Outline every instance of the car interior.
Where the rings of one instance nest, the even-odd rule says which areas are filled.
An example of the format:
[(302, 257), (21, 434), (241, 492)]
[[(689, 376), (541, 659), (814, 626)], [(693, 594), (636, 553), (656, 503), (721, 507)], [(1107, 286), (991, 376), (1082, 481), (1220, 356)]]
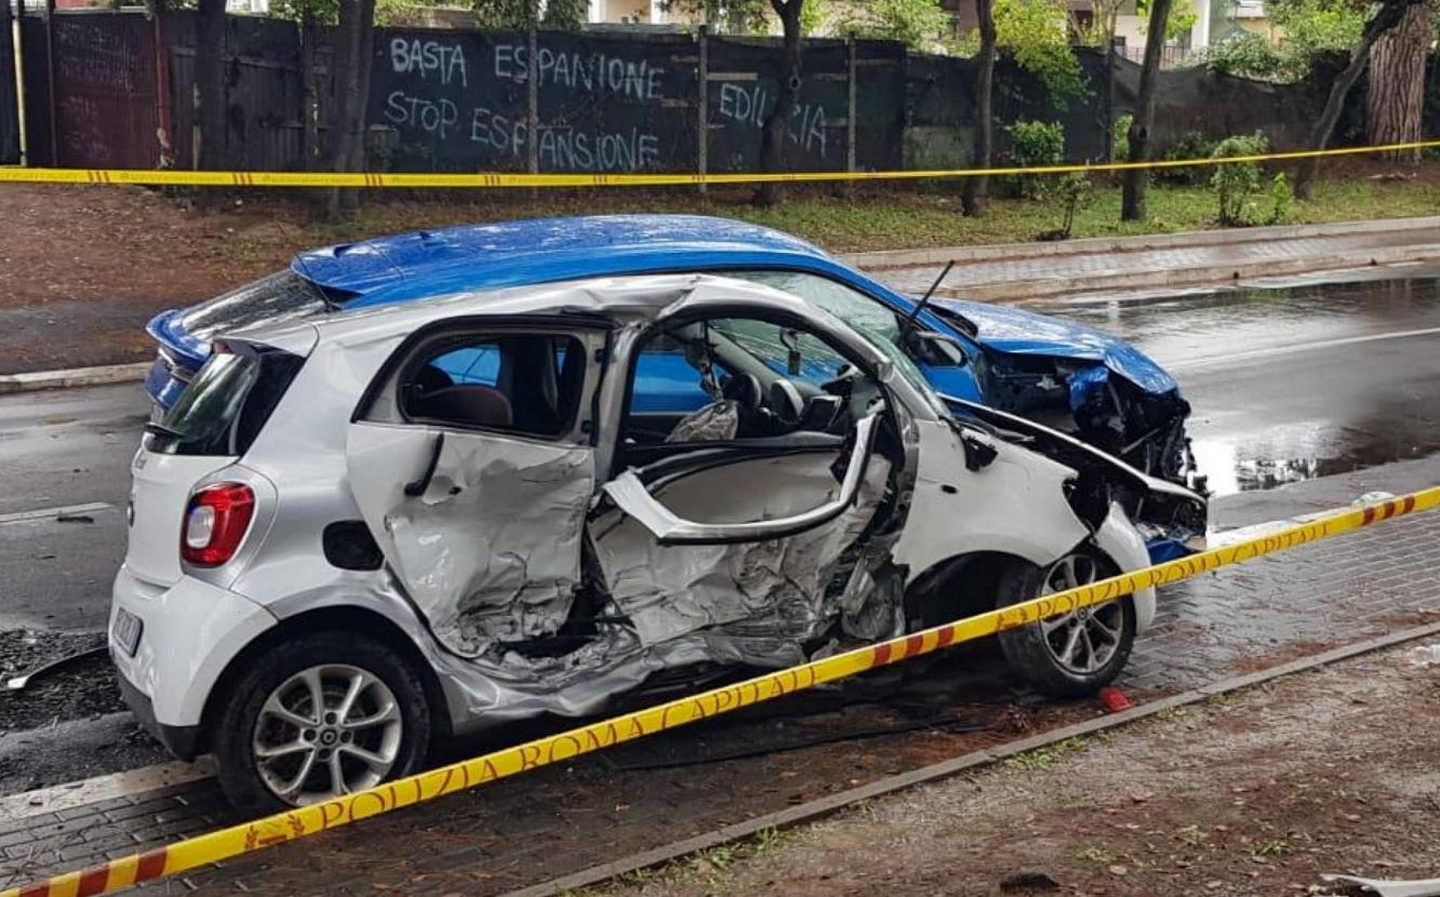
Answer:
[(683, 323), (651, 335), (638, 354), (642, 358), (657, 343), (670, 351), (682, 351), (690, 372), (711, 401), (692, 411), (636, 411), (644, 384), (641, 378), (632, 376), (630, 406), (624, 422), (620, 463), (624, 466), (641, 466), (669, 456), (693, 450), (697, 443), (744, 443), (757, 452), (805, 449), (839, 449), (872, 402), (882, 396), (878, 385), (831, 346), (812, 334), (783, 324), (752, 318), (723, 318)]
[(518, 334), (464, 336), (445, 341), (424, 354), (401, 390), (401, 408), (407, 419), (435, 421), (465, 427), (505, 430), (525, 434), (552, 437), (562, 434), (572, 420), (583, 385), (586, 354), (572, 336), (527, 333)]

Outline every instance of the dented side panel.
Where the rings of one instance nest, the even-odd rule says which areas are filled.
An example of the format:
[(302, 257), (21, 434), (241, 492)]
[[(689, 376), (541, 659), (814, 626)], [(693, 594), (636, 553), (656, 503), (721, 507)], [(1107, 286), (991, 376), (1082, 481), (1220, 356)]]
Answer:
[[(634, 625), (642, 644), (650, 646), (703, 629), (721, 627), (712, 637), (744, 639), (747, 631), (763, 637), (765, 643), (801, 642), (816, 637), (834, 618), (835, 606), (827, 601), (828, 587), (846, 551), (856, 544), (884, 496), (890, 465), (877, 457), (868, 465), (855, 503), (834, 519), (794, 536), (729, 544), (664, 546), (634, 518), (612, 510), (593, 523), (597, 553), (612, 600)], [(657, 489), (654, 497), (681, 518), (717, 523), (750, 521), (794, 515), (832, 500), (840, 488), (830, 470), (833, 453), (814, 453), (747, 461), (699, 471)], [(765, 651), (741, 651), (751, 662), (761, 662)], [(786, 654), (799, 654), (798, 644)], [(744, 622), (743, 633), (732, 626)], [(763, 657), (767, 665), (776, 658)]]
[(943, 422), (915, 421), (919, 436), (919, 466), (908, 522), (895, 548), (895, 562), (908, 568), (911, 582), (939, 563), (964, 552), (978, 550), (999, 551), (1018, 556), (1038, 565), (1049, 564), (1091, 533), (1065, 500), (1064, 484), (1076, 474), (1071, 468), (1004, 442), (994, 440), (995, 459), (979, 470), (967, 470), (965, 449), (957, 432)]
[(347, 445), (347, 466), (356, 501), (393, 570), (440, 642), (454, 652), (472, 657), (502, 642), (520, 641), (555, 631), (565, 619), (580, 578), (580, 554), (585, 515), (595, 479), (593, 450), (588, 447), (546, 443), (497, 435), (447, 431), (432, 477), (421, 495), (407, 495), (404, 487), (426, 470), (439, 430), (360, 422), (352, 426)]

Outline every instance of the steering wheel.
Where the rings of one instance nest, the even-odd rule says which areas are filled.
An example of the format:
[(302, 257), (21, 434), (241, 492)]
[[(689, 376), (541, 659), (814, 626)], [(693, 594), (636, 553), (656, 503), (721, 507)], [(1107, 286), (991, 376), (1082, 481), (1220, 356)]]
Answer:
[(805, 409), (805, 400), (799, 390), (789, 379), (778, 378), (771, 384), (768, 404), (778, 419), (786, 425), (795, 425), (802, 419)]
[(759, 378), (749, 373), (739, 373), (727, 379), (723, 384), (721, 388), (723, 398), (735, 400), (742, 409), (753, 411), (761, 409), (764, 404), (764, 394)]

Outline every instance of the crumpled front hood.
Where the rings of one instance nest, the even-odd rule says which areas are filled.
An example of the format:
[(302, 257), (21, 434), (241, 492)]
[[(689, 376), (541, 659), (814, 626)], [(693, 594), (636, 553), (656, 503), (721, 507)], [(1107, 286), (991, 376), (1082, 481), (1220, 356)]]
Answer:
[(1145, 354), (1126, 342), (1092, 327), (1006, 305), (982, 303), (935, 297), (933, 303), (963, 315), (975, 323), (979, 330), (975, 339), (987, 348), (1010, 354), (1047, 356), (1104, 363), (1106, 367), (1148, 392), (1159, 394), (1176, 390), (1179, 386), (1168, 373)]

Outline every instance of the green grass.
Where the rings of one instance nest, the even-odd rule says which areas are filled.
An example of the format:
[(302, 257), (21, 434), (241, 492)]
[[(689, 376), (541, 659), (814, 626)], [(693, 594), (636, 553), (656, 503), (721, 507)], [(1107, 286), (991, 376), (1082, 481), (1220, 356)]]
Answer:
[(1087, 743), (1083, 737), (1074, 736), (1052, 744), (1014, 755), (1004, 761), (1005, 767), (1013, 771), (1022, 772), (1031, 772), (1048, 770), (1057, 764), (1066, 756), (1086, 749)]
[[(746, 189), (726, 188), (702, 197), (692, 188), (653, 190), (615, 188), (540, 191), (512, 190), (396, 198), (366, 204), (356, 219), (339, 224), (310, 224), (303, 229), (308, 246), (446, 224), (585, 213), (690, 212), (737, 218), (789, 231), (837, 252), (934, 246), (1026, 242), (1059, 226), (1063, 211), (1057, 201), (992, 198), (987, 215), (976, 220), (960, 215), (958, 186), (949, 184), (908, 191), (864, 187), (847, 197), (830, 188), (791, 188), (783, 205), (768, 209), (751, 206)], [(1296, 224), (1431, 215), (1440, 211), (1440, 178), (1426, 176), (1440, 172), (1440, 164), (1430, 162), (1414, 180), (1387, 181), (1358, 176), (1318, 181), (1312, 200), (1295, 202), (1292, 219)], [(1137, 235), (1216, 228), (1217, 200), (1208, 186), (1183, 187), (1155, 184), (1148, 191), (1146, 222), (1119, 221), (1120, 190), (1099, 181), (1090, 204), (1078, 211), (1072, 237)], [(1261, 212), (1268, 210), (1268, 192), (1255, 196)]]

